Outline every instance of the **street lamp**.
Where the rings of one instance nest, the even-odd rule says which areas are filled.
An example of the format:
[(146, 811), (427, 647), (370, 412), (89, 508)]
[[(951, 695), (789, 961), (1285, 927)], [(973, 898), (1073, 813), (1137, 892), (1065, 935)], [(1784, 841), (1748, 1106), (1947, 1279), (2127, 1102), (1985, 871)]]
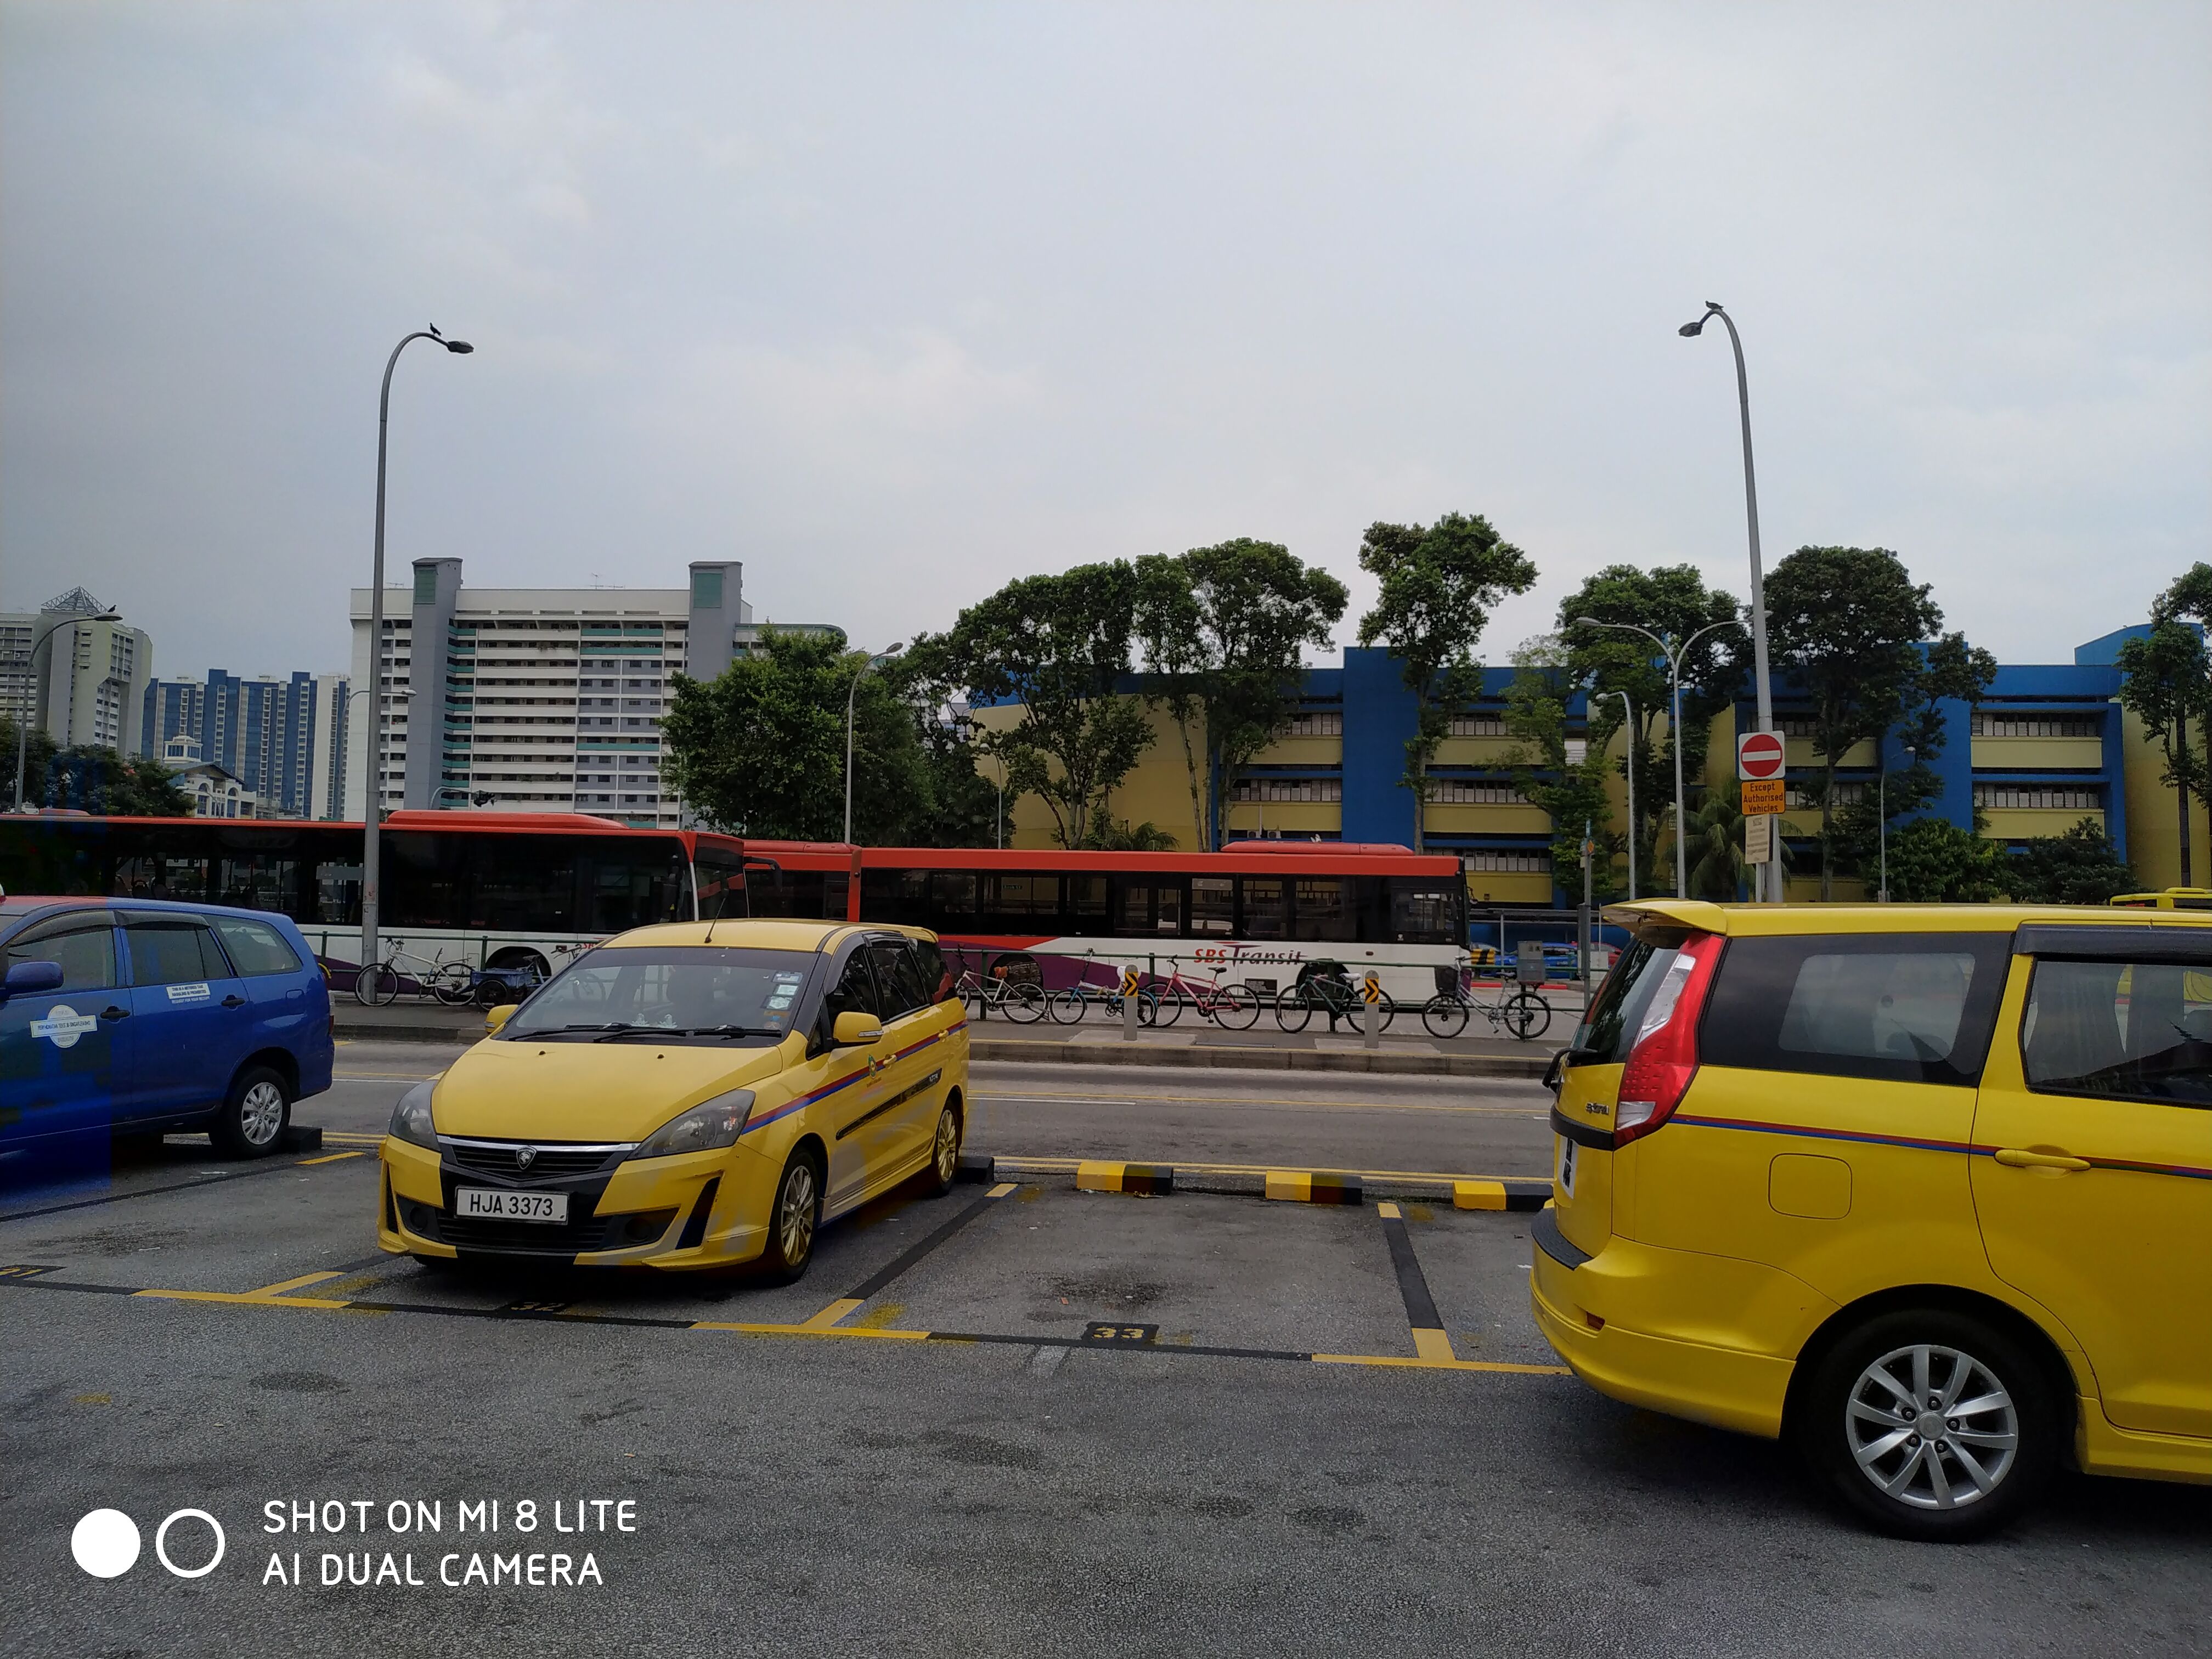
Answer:
[[(1878, 775), (1878, 839), (1880, 866), (1880, 902), (1886, 904), (1890, 902), (1887, 872), (1887, 823), (1886, 794), (1887, 771), (1885, 767)], [(1917, 749), (1911, 744), (1900, 744), (1901, 751), (1909, 757), (1917, 759)]]
[(902, 642), (894, 642), (882, 653), (868, 658), (856, 673), (848, 692), (848, 739), (846, 754), (843, 839), (847, 845), (852, 844), (852, 815), (854, 702), (860, 681), (869, 670), (891, 659), (902, 647)]
[[(1749, 544), (1752, 623), (1758, 729), (1764, 733), (1774, 732), (1759, 524), (1745, 362), (1739, 334), (1732, 319), (1718, 302), (1707, 301), (1705, 313), (1677, 331), (1684, 337), (1698, 337), (1709, 320), (1717, 315), (1726, 326), (1734, 351), (1740, 404)], [(1761, 882), (1772, 887), (1771, 900), (1780, 903), (1784, 896), (1781, 865), (1774, 860)]]
[(1591, 693), (1593, 701), (1610, 696), (1620, 699), (1624, 708), (1625, 755), (1625, 774), (1626, 780), (1626, 811), (1629, 829), (1628, 840), (1628, 898), (1632, 902), (1637, 898), (1637, 820), (1635, 808), (1633, 772), (1635, 731), (1632, 702), (1626, 690)]
[(1743, 625), (1733, 617), (1698, 629), (1675, 647), (1651, 631), (1632, 624), (1604, 622), (1586, 617), (1576, 618), (1572, 624), (1634, 632), (1654, 642), (1669, 664), (1672, 685), (1671, 735), (1674, 765), (1675, 803), (1675, 855), (1678, 897), (1686, 897), (1686, 866), (1685, 792), (1682, 747), (1680, 673), (1688, 649), (1704, 635), (1721, 628)]
[(368, 748), (362, 900), (362, 961), (364, 965), (380, 961), (377, 939), (380, 882), (384, 714), (387, 701), (384, 693), (384, 560), (389, 394), (394, 369), (402, 350), (415, 339), (431, 339), (454, 355), (468, 355), (474, 349), (467, 341), (447, 340), (434, 326), (404, 336), (387, 360), (380, 392), (371, 603), (370, 677), (376, 720)]
[(40, 629), (34, 623), (33, 640), (26, 659), (28, 672), (24, 705), (18, 714), (18, 761), (15, 793), (15, 811), (25, 811), (28, 725), (37, 716), (40, 681), (37, 660), (41, 647), (47, 648), (50, 661), (52, 636), (62, 625), (86, 622), (112, 623), (121, 620), (119, 613), (111, 608), (89, 616), (77, 612), (58, 612)]

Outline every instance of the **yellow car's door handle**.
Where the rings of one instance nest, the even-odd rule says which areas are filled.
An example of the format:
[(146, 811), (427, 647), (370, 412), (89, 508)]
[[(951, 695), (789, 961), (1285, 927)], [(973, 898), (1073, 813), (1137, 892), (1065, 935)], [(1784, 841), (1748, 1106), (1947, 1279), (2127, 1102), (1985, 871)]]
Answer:
[(2093, 1167), (2089, 1161), (2065, 1155), (2041, 1153), (2023, 1149), (2002, 1148), (1994, 1152), (1995, 1162), (2008, 1168), (2049, 1170), (2063, 1172), (2076, 1172), (2087, 1170)]

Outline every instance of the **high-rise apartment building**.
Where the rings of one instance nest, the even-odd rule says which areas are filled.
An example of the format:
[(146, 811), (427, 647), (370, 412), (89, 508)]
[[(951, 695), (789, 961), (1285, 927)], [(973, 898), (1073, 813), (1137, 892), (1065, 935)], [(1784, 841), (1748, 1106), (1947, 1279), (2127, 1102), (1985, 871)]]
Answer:
[(181, 735), (195, 738), (204, 763), (224, 769), (255, 797), (262, 816), (328, 819), (343, 817), (346, 717), (349, 685), (346, 676), (295, 672), (284, 680), (270, 675), (246, 678), (217, 669), (204, 680), (153, 681), (145, 690), (141, 751), (149, 757), (161, 757), (168, 740)]
[(351, 592), (355, 696), (349, 741), (355, 756), (374, 755), (383, 808), (586, 811), (644, 826), (676, 826), (680, 805), (664, 779), (659, 727), (674, 672), (713, 679), (755, 638), (738, 561), (692, 562), (686, 588), (467, 589), (459, 559), (416, 561), (411, 588), (386, 590), (382, 647), (372, 661), (368, 589)]
[(27, 716), (60, 746), (100, 746), (135, 754), (141, 747), (142, 700), (152, 668), (152, 641), (146, 633), (115, 619), (108, 607), (80, 587), (46, 603), (38, 613), (0, 615), (0, 711), (14, 720)]

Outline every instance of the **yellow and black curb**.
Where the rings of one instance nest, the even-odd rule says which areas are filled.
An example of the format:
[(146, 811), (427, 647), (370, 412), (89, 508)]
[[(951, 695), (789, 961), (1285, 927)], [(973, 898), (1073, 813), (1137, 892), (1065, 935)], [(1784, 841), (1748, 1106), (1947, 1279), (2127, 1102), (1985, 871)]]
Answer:
[(1104, 1161), (1084, 1161), (1076, 1164), (1075, 1182), (1078, 1190), (1153, 1196), (1170, 1194), (1174, 1190), (1175, 1171), (1173, 1166)]
[(1358, 1206), (1364, 1202), (1364, 1186), (1359, 1174), (1337, 1171), (1271, 1170), (1266, 1173), (1264, 1192), (1267, 1199), (1311, 1203)]
[(1452, 1200), (1455, 1209), (1466, 1210), (1530, 1212), (1541, 1210), (1553, 1194), (1549, 1181), (1463, 1180), (1453, 1182)]

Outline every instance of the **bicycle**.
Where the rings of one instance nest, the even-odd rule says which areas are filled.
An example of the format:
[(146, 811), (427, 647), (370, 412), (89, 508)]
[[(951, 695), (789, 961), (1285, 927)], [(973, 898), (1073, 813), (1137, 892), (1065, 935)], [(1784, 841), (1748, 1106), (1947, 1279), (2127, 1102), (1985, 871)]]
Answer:
[[(1049, 999), (1046, 1006), (1055, 1024), (1079, 1024), (1092, 1004), (1103, 1005), (1111, 1018), (1119, 1018), (1123, 1012), (1123, 997), (1118, 985), (1102, 987), (1080, 978), (1073, 986)], [(1160, 1000), (1150, 989), (1140, 989), (1137, 994), (1137, 1017), (1139, 1023), (1151, 1027), (1158, 1022)]]
[(1438, 992), (1421, 1010), (1423, 1024), (1431, 1035), (1442, 1038), (1455, 1037), (1464, 1031), (1474, 1016), (1479, 1014), (1488, 1022), (1494, 1034), (1501, 1028), (1520, 1041), (1529, 1041), (1547, 1029), (1553, 1013), (1549, 1005), (1531, 987), (1521, 987), (1510, 997), (1501, 983), (1499, 1000), (1493, 1003), (1469, 995), (1458, 974), (1449, 969), (1437, 969)]
[(364, 965), (356, 971), (353, 994), (362, 1005), (373, 1007), (388, 1005), (400, 994), (403, 981), (412, 979), (416, 995), (433, 996), (441, 1003), (453, 1007), (466, 1004), (475, 994), (474, 975), (465, 963), (441, 962), (413, 953), (395, 944), (381, 962)]
[(1016, 1023), (1031, 1024), (1044, 1017), (1047, 1002), (1040, 988), (1035, 983), (1010, 981), (1004, 975), (994, 975), (980, 980), (973, 968), (963, 972), (957, 986), (969, 1018), (980, 1020), (994, 1012)]
[[(1316, 1011), (1328, 1014), (1332, 1031), (1340, 1018), (1364, 1025), (1364, 1002), (1359, 991), (1340, 964), (1309, 963), (1297, 984), (1276, 999), (1275, 1017), (1279, 1028), (1287, 1033), (1303, 1031)], [(1388, 1030), (1396, 1012), (1395, 1001), (1387, 992), (1380, 994), (1376, 1011), (1377, 1030)]]
[(1187, 979), (1178, 969), (1173, 969), (1165, 981), (1158, 983), (1156, 990), (1159, 1003), (1158, 1023), (1163, 1027), (1173, 1025), (1186, 1005), (1226, 1030), (1246, 1030), (1256, 1022), (1260, 1007), (1258, 998), (1248, 989), (1223, 984), (1218, 976), (1209, 983)]

